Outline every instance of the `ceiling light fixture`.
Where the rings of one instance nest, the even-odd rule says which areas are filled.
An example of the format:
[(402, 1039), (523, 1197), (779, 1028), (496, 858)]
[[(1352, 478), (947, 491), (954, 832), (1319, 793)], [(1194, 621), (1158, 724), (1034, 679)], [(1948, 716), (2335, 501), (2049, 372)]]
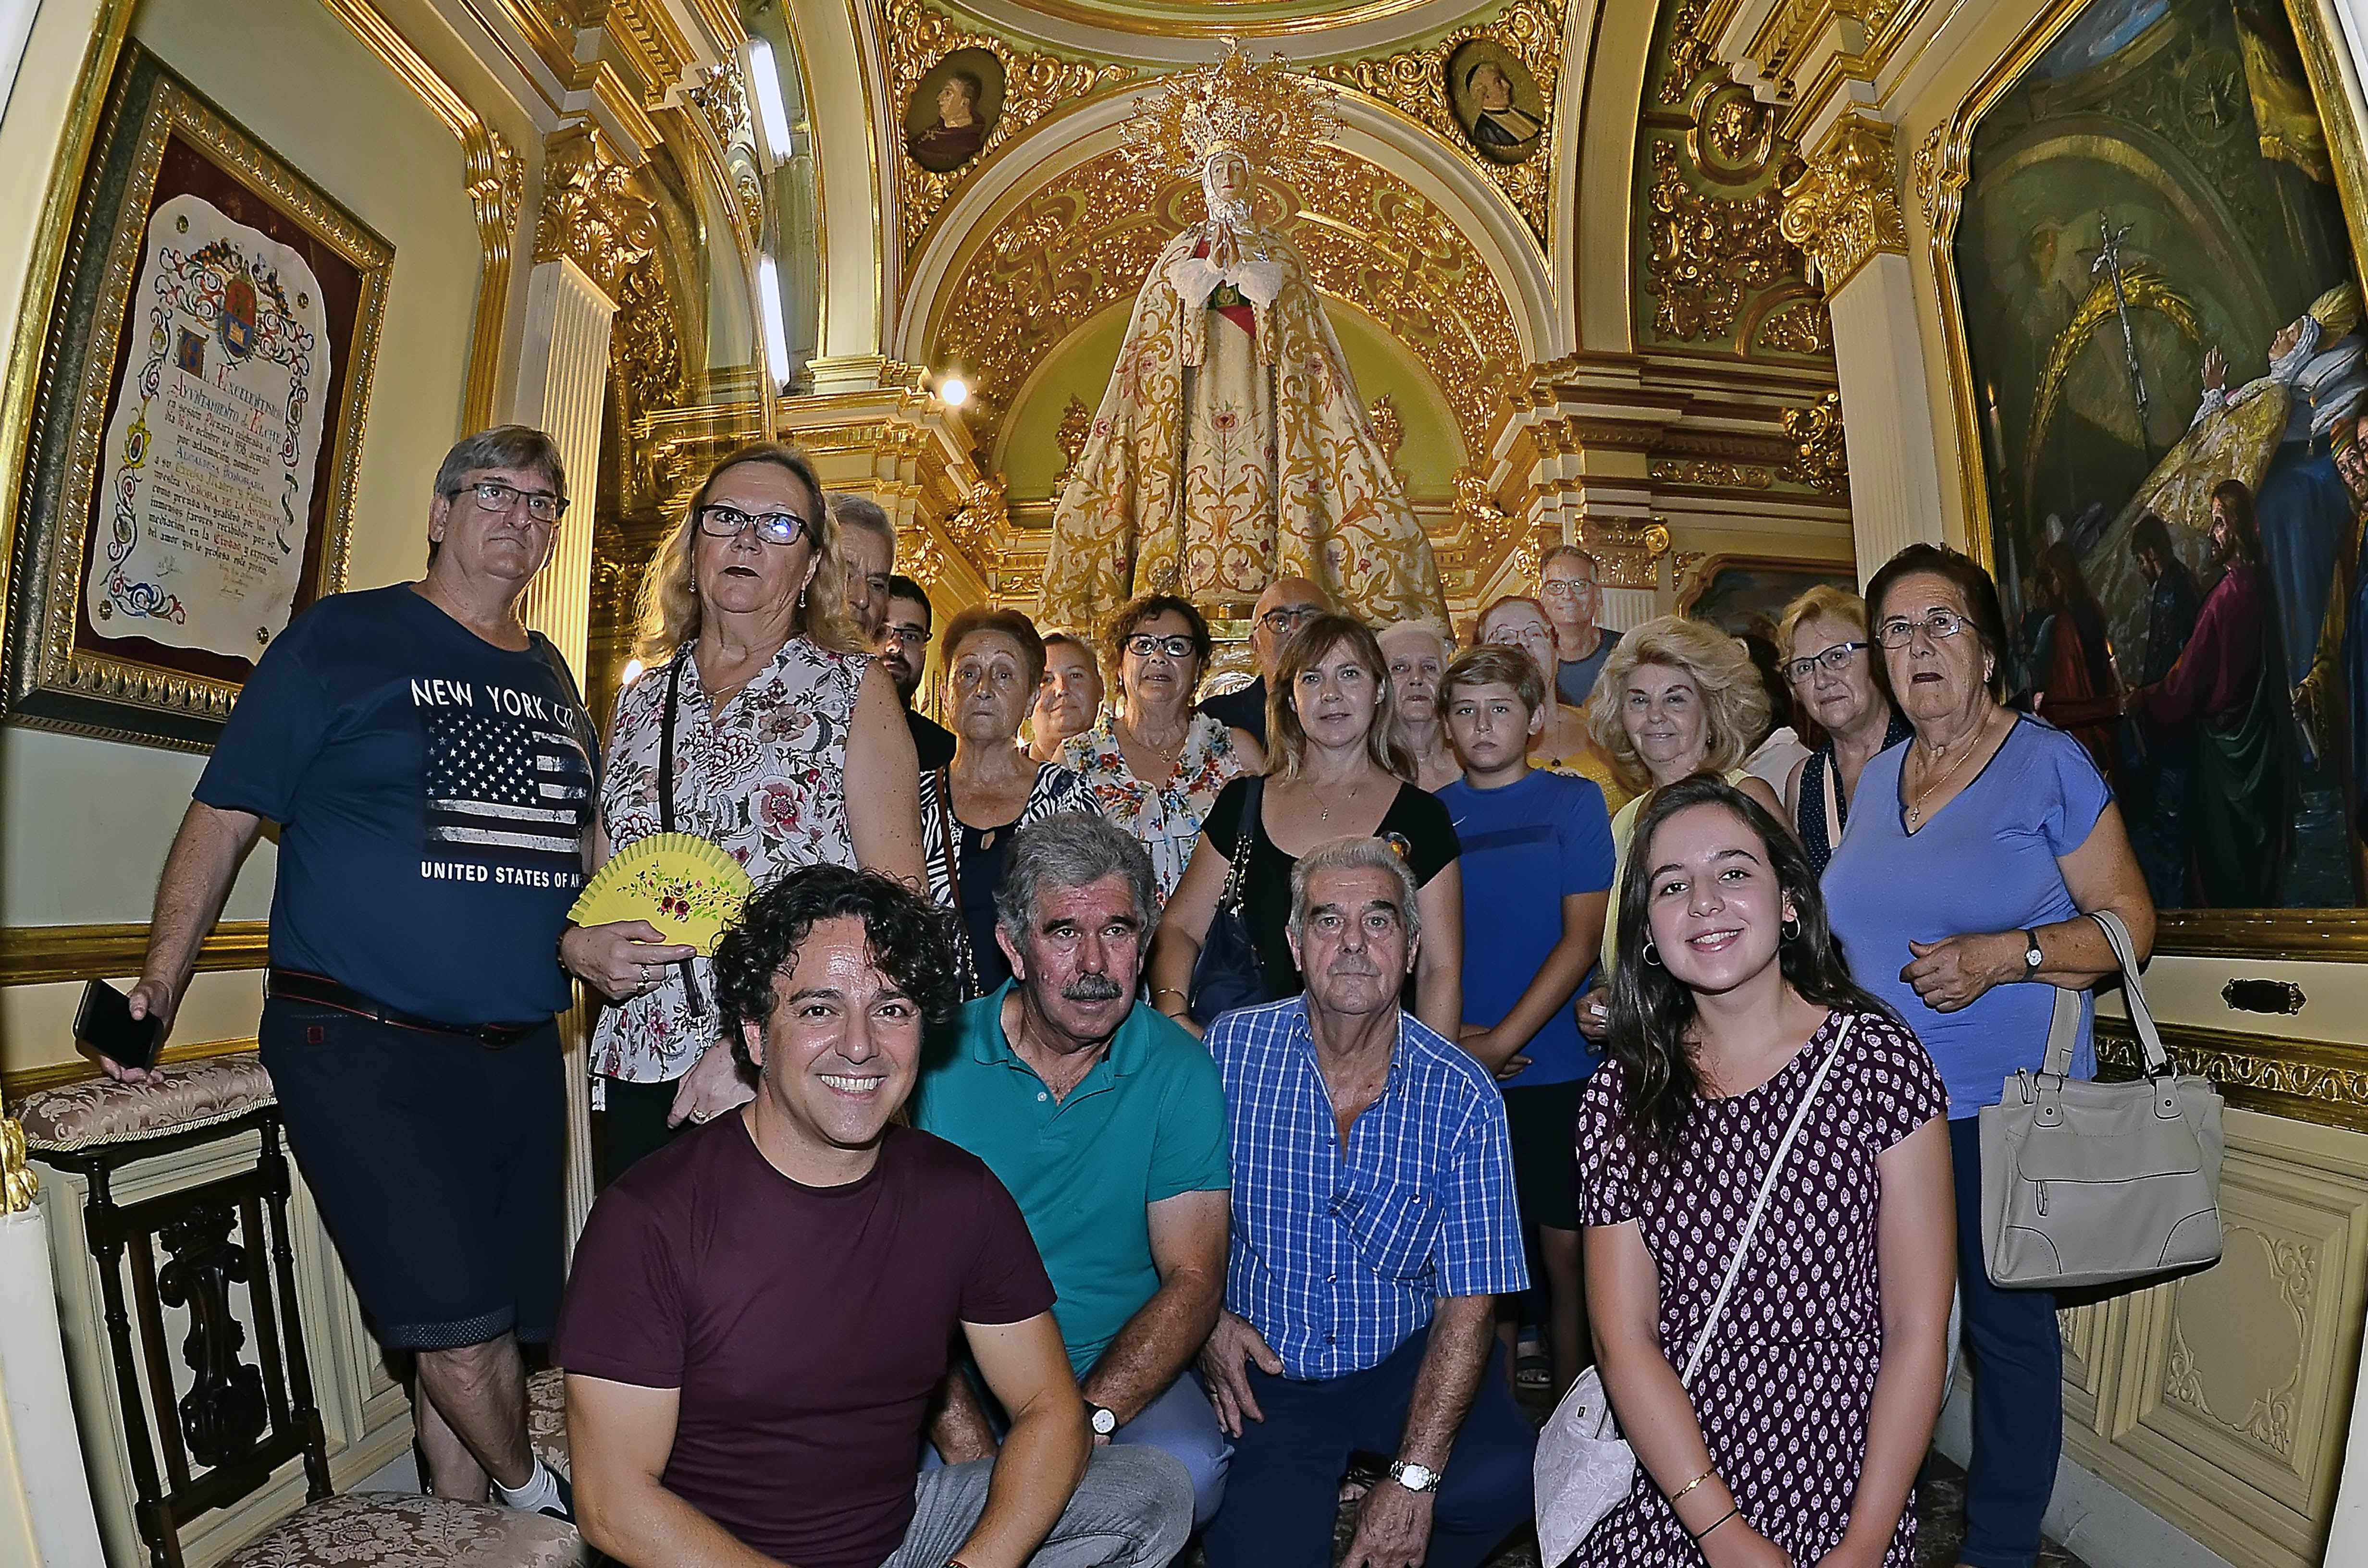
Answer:
[(791, 132), (770, 42), (760, 37), (749, 40), (749, 73), (758, 105), (761, 126), (769, 165), (777, 167), (790, 157), (792, 150)]

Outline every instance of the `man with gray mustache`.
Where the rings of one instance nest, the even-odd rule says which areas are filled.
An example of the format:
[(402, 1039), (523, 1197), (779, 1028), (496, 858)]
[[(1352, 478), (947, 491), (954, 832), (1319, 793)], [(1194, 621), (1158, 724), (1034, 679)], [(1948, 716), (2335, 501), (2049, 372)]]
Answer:
[[(1014, 974), (1001, 990), (969, 1004), (927, 1043), (913, 1122), (982, 1158), (1019, 1202), (1057, 1293), (1056, 1314), (1096, 1442), (1155, 1446), (1182, 1461), (1193, 1481), (1195, 1525), (1207, 1523), (1220, 1502), (1231, 1450), (1201, 1387), (1185, 1372), (1215, 1323), (1227, 1273), (1229, 1180), (1226, 1105), (1214, 1063), (1190, 1033), (1135, 997), (1156, 911), (1151, 860), (1137, 839), (1097, 815), (1064, 812), (1017, 833), (996, 899), (997, 937)], [(939, 1454), (950, 1465), (993, 1455), (1001, 1424), (959, 1367), (948, 1379), (945, 1411), (930, 1432)]]

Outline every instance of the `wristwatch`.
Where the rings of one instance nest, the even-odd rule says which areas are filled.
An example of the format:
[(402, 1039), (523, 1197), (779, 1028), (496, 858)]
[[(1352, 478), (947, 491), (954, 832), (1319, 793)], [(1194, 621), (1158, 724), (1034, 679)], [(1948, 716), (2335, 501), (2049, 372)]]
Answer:
[(2035, 975), (2044, 961), (2044, 955), (2034, 931), (2027, 929), (2022, 932), (2025, 942), (2024, 961), (2026, 981)]
[(1409, 1491), (1417, 1493), (1429, 1493), (1436, 1490), (1440, 1483), (1440, 1476), (1437, 1472), (1420, 1464), (1403, 1460), (1395, 1460), (1389, 1466), (1389, 1473), (1392, 1479)]
[(1114, 1412), (1109, 1408), (1088, 1402), (1086, 1407), (1088, 1415), (1090, 1429), (1098, 1436), (1108, 1437), (1114, 1433), (1119, 1424)]

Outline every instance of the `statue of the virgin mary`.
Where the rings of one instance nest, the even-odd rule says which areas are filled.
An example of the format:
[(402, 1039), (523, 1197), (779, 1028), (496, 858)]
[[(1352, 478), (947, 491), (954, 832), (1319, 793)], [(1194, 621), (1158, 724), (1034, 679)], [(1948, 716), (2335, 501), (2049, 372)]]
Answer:
[(1141, 288), (1115, 367), (1075, 470), (1058, 502), (1039, 617), (1045, 625), (1095, 628), (1134, 593), (1167, 590), (1204, 605), (1251, 602), (1279, 575), (1305, 576), (1372, 621), (1445, 618), (1439, 579), (1429, 544), (1373, 433), (1343, 355), (1293, 245), (1252, 218), (1253, 171), (1309, 158), (1334, 127), (1318, 84), (1273, 63), (1255, 68), (1236, 43), (1217, 65), (1171, 79), (1132, 121), (1137, 155), (1201, 181), (1208, 215), (1167, 245)]

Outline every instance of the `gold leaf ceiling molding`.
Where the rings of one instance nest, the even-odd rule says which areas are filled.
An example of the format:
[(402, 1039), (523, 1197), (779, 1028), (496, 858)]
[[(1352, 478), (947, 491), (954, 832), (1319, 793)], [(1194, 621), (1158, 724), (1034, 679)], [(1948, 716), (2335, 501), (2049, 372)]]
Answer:
[(1801, 253), (1782, 233), (1784, 178), (1800, 165), (1796, 147), (1776, 131), (1775, 116), (1719, 62), (1709, 41), (1714, 24), (1707, 0), (1679, 0), (1667, 20), (1640, 125), (1637, 179), (1644, 286), (1637, 297), (1639, 343), (1730, 352), (1749, 358), (1824, 357), (1831, 352), (1831, 328), (1824, 301), (1805, 278)]
[[(1551, 245), (1550, 157), (1543, 154), (1556, 141), (1554, 119), (1565, 27), (1565, 0), (1520, 0), (1493, 17), (1460, 28), (1425, 48), (1381, 58), (1331, 63), (1315, 74), (1370, 95), (1428, 129), (1509, 199), (1543, 249)], [(1537, 83), (1545, 116), (1539, 153), (1517, 164), (1501, 164), (1475, 153), (1452, 111), (1446, 84), (1446, 62), (1462, 45), (1478, 38), (1498, 42), (1525, 65)]]
[(941, 174), (926, 170), (905, 154), (897, 158), (902, 253), (908, 261), (916, 255), (947, 202), (1005, 148), (1063, 105), (1133, 78), (1133, 66), (1068, 61), (1017, 48), (993, 34), (965, 30), (954, 19), (916, 0), (892, 0), (885, 31), (892, 85), (891, 100), (884, 109), (895, 125), (901, 145), (902, 118), (918, 83), (948, 55), (963, 49), (983, 49), (996, 57), (1005, 77), (1001, 109), (978, 154), (959, 169)]
[[(1522, 359), (1510, 304), (1477, 250), (1445, 212), (1386, 170), (1343, 151), (1292, 187), (1261, 178), (1257, 199), (1258, 221), (1281, 227), (1302, 251), (1314, 286), (1368, 312), (1422, 362), (1447, 398), (1469, 450), (1483, 452)], [(1201, 216), (1199, 187), (1138, 169), (1121, 149), (1087, 160), (1033, 193), (981, 240), (949, 290), (934, 329), (931, 362), (961, 366), (990, 404), (973, 424), (984, 448), (992, 441), (991, 409), (1011, 399), (1031, 371), (1058, 344), (1106, 306), (1133, 299), (1167, 241)]]

